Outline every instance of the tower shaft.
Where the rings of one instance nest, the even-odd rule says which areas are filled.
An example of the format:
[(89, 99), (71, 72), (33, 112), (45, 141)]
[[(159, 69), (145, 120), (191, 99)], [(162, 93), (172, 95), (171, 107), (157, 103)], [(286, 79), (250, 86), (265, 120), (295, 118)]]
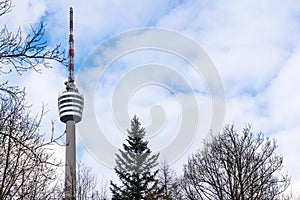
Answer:
[(76, 193), (76, 142), (75, 125), (75, 121), (69, 119), (66, 123), (66, 145), (65, 172), (65, 199), (69, 200), (74, 199), (75, 199)]

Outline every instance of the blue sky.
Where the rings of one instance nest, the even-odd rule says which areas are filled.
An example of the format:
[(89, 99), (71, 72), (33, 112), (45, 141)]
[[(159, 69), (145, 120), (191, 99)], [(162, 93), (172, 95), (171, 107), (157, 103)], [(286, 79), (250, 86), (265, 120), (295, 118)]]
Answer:
[[(292, 177), (292, 190), (296, 191), (300, 186), (300, 176), (298, 170), (300, 166), (299, 147), (300, 135), (300, 94), (298, 94), (300, 67), (300, 44), (299, 40), (300, 30), (300, 1), (222, 1), (189, 0), (185, 1), (139, 1), (135, 0), (125, 1), (92, 0), (88, 2), (52, 0), (48, 1), (25, 0), (16, 2), (12, 12), (0, 18), (0, 22), (15, 31), (19, 25), (26, 33), (30, 23), (35, 24), (43, 18), (47, 24), (47, 38), (50, 45), (60, 43), (68, 49), (68, 18), (70, 5), (74, 8), (75, 62), (78, 76), (82, 82), (77, 81), (82, 89), (89, 89), (91, 81), (97, 87), (92, 92), (83, 90), (89, 99), (91, 93), (95, 101), (91, 110), (95, 113), (97, 125), (103, 132), (102, 137), (96, 134), (93, 138), (101, 147), (101, 139), (106, 140), (111, 147), (119, 148), (125, 137), (122, 132), (128, 123), (127, 119), (115, 116), (114, 105), (123, 105), (127, 113), (122, 112), (121, 116), (138, 114), (143, 124), (158, 130), (155, 125), (161, 126), (158, 132), (149, 134), (150, 144), (154, 151), (166, 150), (176, 139), (182, 118), (182, 110), (191, 112), (190, 104), (197, 105), (199, 125), (197, 131), (191, 135), (192, 140), (184, 151), (173, 160), (172, 165), (179, 173), (189, 154), (196, 150), (210, 128), (210, 123), (213, 116), (211, 91), (205, 76), (199, 75), (191, 65), (175, 54), (157, 49), (129, 52), (115, 59), (101, 76), (89, 66), (89, 61), (104, 58), (92, 56), (91, 52), (100, 46), (106, 40), (131, 30), (149, 27), (157, 27), (174, 31), (197, 43), (205, 52), (211, 60), (222, 81), (225, 93), (225, 113), (224, 124), (234, 122), (238, 130), (248, 123), (253, 125), (253, 131), (260, 131), (277, 140), (279, 146), (278, 153), (284, 156), (284, 165), (283, 172), (288, 172)], [(51, 120), (55, 119), (57, 132), (64, 131), (64, 125), (58, 121), (57, 100), (58, 92), (64, 89), (63, 83), (66, 79), (66, 68), (54, 62), (52, 69), (43, 69), (42, 75), (31, 71), (19, 76), (13, 74), (6, 76), (1, 75), (0, 79), (25, 86), (28, 93), (28, 101), (33, 104), (33, 109), (39, 112), (43, 102), (47, 104), (48, 112), (41, 127), (44, 132), (51, 132)], [(88, 163), (97, 171), (100, 178), (109, 179), (113, 174), (112, 170), (101, 163), (93, 150), (85, 147), (84, 133), (79, 133), (78, 146), (78, 158)], [(159, 84), (142, 84), (144, 79), (150, 81), (148, 69), (138, 71), (138, 68), (149, 65), (161, 67), (168, 70), (152, 72)], [(193, 93), (179, 92), (181, 87), (179, 79), (172, 76), (171, 69), (180, 77), (187, 81)], [(61, 147), (56, 147), (56, 154), (63, 157), (64, 152)], [(127, 102), (119, 98), (114, 99), (114, 92), (121, 97), (128, 97)], [(79, 125), (91, 132), (83, 122)], [(178, 88), (174, 91), (172, 83), (171, 79)], [(118, 52), (114, 45), (107, 46)], [(134, 81), (128, 80), (130, 76), (136, 77)], [(85, 117), (89, 120), (89, 112)], [(125, 43), (131, 41), (124, 39)], [(134, 89), (128, 92), (128, 88)], [(118, 85), (121, 80), (122, 86)]]

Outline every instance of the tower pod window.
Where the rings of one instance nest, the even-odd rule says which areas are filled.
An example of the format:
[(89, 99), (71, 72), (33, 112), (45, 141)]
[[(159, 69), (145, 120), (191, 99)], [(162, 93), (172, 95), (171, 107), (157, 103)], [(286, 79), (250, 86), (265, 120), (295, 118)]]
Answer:
[(71, 94), (65, 94), (67, 95), (63, 95), (58, 98), (58, 101), (62, 100), (60, 99), (69, 98), (78, 98), (82, 100), (83, 102), (83, 97), (79, 95)]
[(63, 100), (59, 101), (59, 105), (63, 104), (64, 103), (72, 102), (77, 103), (81, 105), (83, 105), (83, 101), (75, 99), (65, 99), (67, 100)]
[(63, 113), (70, 112), (75, 112), (79, 114), (80, 116), (82, 113), (83, 112), (76, 110), (63, 110), (65, 111), (61, 111), (60, 114), (63, 115)]

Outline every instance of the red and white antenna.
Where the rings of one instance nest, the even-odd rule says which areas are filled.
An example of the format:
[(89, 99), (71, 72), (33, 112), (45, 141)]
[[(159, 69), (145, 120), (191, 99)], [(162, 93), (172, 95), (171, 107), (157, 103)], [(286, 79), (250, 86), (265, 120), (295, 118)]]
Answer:
[(73, 74), (74, 72), (74, 47), (73, 30), (73, 9), (74, 8), (70, 7), (70, 26), (69, 43), (69, 66), (68, 64), (69, 73), (68, 82), (74, 82)]

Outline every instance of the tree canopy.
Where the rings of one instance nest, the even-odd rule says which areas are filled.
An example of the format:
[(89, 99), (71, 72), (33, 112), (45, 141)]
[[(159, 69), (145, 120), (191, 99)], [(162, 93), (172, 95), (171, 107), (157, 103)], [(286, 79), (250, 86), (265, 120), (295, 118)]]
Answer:
[(233, 125), (225, 127), (223, 131), (210, 142), (206, 143), (204, 149), (196, 153), (189, 158), (188, 163), (184, 165), (184, 173), (182, 183), (185, 192), (185, 196), (189, 199), (235, 199), (239, 200), (258, 199), (280, 199), (282, 194), (286, 189), (291, 181), (288, 175), (280, 175), (279, 172), (282, 168), (283, 164), (283, 157), (276, 154), (277, 145), (275, 140), (264, 137), (261, 132), (254, 134), (251, 130), (251, 126), (246, 126), (240, 134), (235, 130)]

